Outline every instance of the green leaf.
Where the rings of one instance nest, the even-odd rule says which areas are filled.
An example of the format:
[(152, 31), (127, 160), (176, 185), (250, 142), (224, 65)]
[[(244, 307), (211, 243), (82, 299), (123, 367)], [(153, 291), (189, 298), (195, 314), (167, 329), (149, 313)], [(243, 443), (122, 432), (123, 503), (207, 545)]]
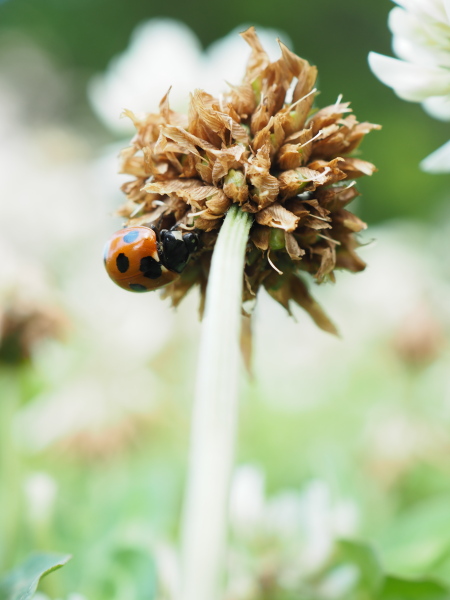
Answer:
[(370, 546), (365, 543), (347, 540), (341, 540), (338, 545), (338, 562), (349, 563), (357, 567), (359, 572), (359, 579), (361, 587), (369, 591), (373, 594), (377, 594), (382, 589), (384, 578), (383, 570), (375, 552)]
[(72, 555), (52, 554), (37, 554), (31, 556), (21, 565), (6, 575), (0, 582), (0, 600), (28, 600), (33, 597), (41, 578), (58, 569), (67, 563), (70, 559)]
[(450, 589), (443, 584), (432, 579), (425, 579), (411, 580), (399, 578), (392, 576), (386, 578), (384, 586), (378, 600), (450, 600)]

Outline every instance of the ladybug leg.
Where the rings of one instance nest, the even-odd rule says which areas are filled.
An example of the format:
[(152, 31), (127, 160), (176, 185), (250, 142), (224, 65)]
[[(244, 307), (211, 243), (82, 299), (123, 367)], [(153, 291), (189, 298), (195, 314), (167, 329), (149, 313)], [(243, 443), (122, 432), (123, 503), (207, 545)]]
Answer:
[(154, 224), (150, 224), (148, 227), (153, 230), (156, 236), (158, 243), (160, 239), (159, 231), (155, 225)]
[(186, 265), (192, 252), (194, 252), (198, 247), (198, 237), (194, 234), (187, 234), (183, 237), (180, 231), (174, 231), (162, 230), (160, 233), (160, 237), (162, 249), (162, 261), (166, 268), (177, 273), (181, 273)]

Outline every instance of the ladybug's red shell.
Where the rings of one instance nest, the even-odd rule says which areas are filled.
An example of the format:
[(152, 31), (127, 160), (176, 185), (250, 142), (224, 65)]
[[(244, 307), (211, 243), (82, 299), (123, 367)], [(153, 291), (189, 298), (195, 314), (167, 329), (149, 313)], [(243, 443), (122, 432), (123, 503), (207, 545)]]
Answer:
[(180, 275), (168, 270), (161, 262), (158, 250), (158, 245), (155, 232), (150, 228), (143, 226), (137, 226), (123, 229), (116, 232), (105, 246), (104, 259), (106, 269), (109, 276), (117, 285), (129, 291), (142, 292), (155, 290), (171, 282)]

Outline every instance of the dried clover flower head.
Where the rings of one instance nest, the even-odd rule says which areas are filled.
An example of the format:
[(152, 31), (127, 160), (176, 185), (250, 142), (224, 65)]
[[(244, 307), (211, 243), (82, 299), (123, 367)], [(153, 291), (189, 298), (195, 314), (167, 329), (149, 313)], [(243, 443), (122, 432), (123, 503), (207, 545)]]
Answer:
[(40, 342), (46, 339), (63, 339), (68, 327), (68, 322), (66, 317), (59, 308), (50, 304), (28, 302), (18, 294), (14, 294), (9, 298), (3, 298), (3, 304), (0, 308), (0, 364), (19, 365), (26, 363), (31, 359), (33, 352)]
[[(127, 219), (126, 225), (151, 225), (158, 230), (174, 227), (199, 233), (201, 246), (178, 279), (164, 289), (176, 306), (192, 286), (199, 284), (204, 297), (212, 252), (226, 212), (233, 203), (239, 204), (242, 210), (255, 215), (246, 254), (244, 301), (254, 299), (261, 285), (289, 311), (289, 302), (293, 301), (302, 306), (323, 329), (335, 332), (335, 328), (309, 293), (300, 273), (308, 272), (319, 282), (334, 280), (334, 271), (338, 268), (356, 272), (364, 269), (365, 264), (356, 254), (358, 243), (355, 234), (366, 228), (365, 224), (345, 208), (358, 194), (353, 179), (374, 173), (375, 166), (358, 158), (349, 157), (367, 133), (380, 126), (357, 121), (347, 103), (338, 102), (319, 111), (313, 110), (317, 69), (280, 43), (282, 56), (271, 63), (252, 27), (241, 35), (252, 49), (243, 83), (230, 88), (221, 98), (215, 98), (200, 89), (192, 93), (188, 115), (181, 115), (169, 109), (168, 94), (161, 100), (159, 114), (149, 114), (141, 118), (126, 110), (138, 131), (129, 146), (121, 152), (121, 171), (134, 177), (122, 187), (128, 199), (118, 212)], [(293, 99), (287, 101), (288, 90)]]

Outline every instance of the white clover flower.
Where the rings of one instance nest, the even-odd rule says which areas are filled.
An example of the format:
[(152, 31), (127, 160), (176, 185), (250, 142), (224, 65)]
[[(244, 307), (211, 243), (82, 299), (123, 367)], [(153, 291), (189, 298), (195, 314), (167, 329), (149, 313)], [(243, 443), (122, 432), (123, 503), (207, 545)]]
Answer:
[(56, 480), (46, 472), (33, 472), (24, 480), (24, 491), (27, 511), (30, 519), (33, 523), (38, 523), (47, 522), (52, 514), (58, 490), (58, 486)]
[[(295, 588), (303, 579), (320, 571), (331, 555), (337, 540), (342, 537), (352, 537), (357, 533), (359, 526), (358, 508), (352, 500), (343, 498), (334, 498), (329, 485), (323, 480), (312, 480), (300, 490), (285, 489), (270, 497), (266, 495), (264, 474), (260, 468), (253, 465), (243, 465), (235, 470), (231, 489), (230, 516), (234, 542), (231, 552), (229, 568), (230, 587), (227, 598), (249, 598), (254, 597), (237, 591), (244, 587), (248, 587), (270, 566), (274, 571), (280, 585)], [(253, 575), (248, 574), (253, 569)]]
[[(393, 89), (400, 98), (414, 102), (421, 102), (426, 111), (432, 116), (441, 120), (450, 121), (450, 0), (394, 0), (399, 6), (391, 10), (389, 17), (389, 27), (393, 35), (393, 49), (399, 60), (373, 52), (369, 53), (369, 63), (372, 70), (381, 81)], [(421, 167), (430, 173), (450, 172), (450, 141), (423, 161)]]
[[(128, 49), (112, 60), (105, 73), (97, 75), (91, 82), (88, 93), (93, 109), (106, 126), (116, 133), (130, 133), (134, 128), (128, 119), (118, 119), (125, 108), (137, 113), (156, 111), (161, 99), (171, 86), (170, 100), (171, 107), (176, 110), (185, 110), (188, 105), (190, 92), (195, 88), (207, 88), (209, 93), (217, 95), (227, 90), (226, 82), (241, 81), (250, 50), (236, 32), (246, 30), (247, 25), (241, 25), (203, 51), (199, 40), (189, 27), (178, 21), (170, 19), (153, 19), (140, 25), (134, 30)], [(289, 41), (286, 35), (274, 30), (258, 28), (258, 34), (264, 47), (272, 60), (279, 57), (280, 51), (276, 38), (280, 37), (287, 45)]]

